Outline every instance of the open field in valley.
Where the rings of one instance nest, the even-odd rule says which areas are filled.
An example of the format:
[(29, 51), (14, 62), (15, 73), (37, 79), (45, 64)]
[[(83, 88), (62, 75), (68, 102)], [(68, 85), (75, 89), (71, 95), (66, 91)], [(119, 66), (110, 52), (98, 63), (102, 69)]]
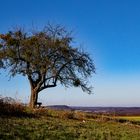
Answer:
[(140, 116), (123, 116), (119, 117), (119, 118), (132, 121), (139, 121), (140, 123)]

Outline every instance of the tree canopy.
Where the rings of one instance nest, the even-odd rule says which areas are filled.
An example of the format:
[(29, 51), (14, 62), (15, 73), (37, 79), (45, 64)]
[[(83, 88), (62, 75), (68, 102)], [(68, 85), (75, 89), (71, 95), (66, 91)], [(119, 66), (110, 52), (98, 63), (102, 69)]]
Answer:
[(90, 57), (88, 53), (84, 52), (81, 48), (74, 47), (72, 44), (73, 38), (69, 32), (62, 26), (57, 25), (55, 26), (48, 24), (43, 30), (39, 31), (30, 32), (26, 32), (20, 28), (12, 31), (10, 31), (4, 34), (0, 34), (0, 68), (8, 69), (11, 76), (16, 76), (14, 75), (21, 74), (27, 77), (30, 83), (31, 89), (31, 93), (30, 106), (34, 108), (37, 101), (38, 93), (43, 90), (47, 88), (56, 87), (58, 83), (59, 83), (66, 87), (71, 87), (73, 86), (82, 88), (82, 90), (88, 93), (91, 93), (91, 87), (87, 85), (89, 84), (88, 78), (95, 72), (95, 67), (93, 61)]

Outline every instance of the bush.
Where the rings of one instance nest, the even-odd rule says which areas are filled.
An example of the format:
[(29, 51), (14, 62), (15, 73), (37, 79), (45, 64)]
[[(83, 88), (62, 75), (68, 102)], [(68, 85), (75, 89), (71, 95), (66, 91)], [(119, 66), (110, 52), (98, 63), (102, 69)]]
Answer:
[(29, 116), (33, 115), (30, 111), (30, 113), (26, 111), (27, 109), (27, 107), (22, 104), (21, 103), (16, 101), (10, 97), (6, 97), (4, 98), (0, 97), (0, 113), (1, 117), (2, 115), (6, 116), (4, 115), (9, 116), (18, 116), (16, 117), (20, 116), (18, 117), (25, 116)]
[(85, 113), (77, 111), (59, 111), (59, 113), (58, 117), (64, 119), (69, 119), (80, 120), (84, 120), (85, 118)]
[(61, 111), (61, 115), (60, 113), (59, 118), (66, 119), (74, 119), (74, 112), (72, 111)]
[(45, 108), (38, 108), (33, 110), (34, 115), (39, 116), (48, 116), (48, 114), (49, 114), (47, 109)]

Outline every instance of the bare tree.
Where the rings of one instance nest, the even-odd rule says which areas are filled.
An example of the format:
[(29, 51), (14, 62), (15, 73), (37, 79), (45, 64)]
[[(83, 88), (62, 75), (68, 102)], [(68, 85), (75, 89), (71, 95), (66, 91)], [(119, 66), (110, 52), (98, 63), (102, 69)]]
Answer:
[(39, 92), (45, 89), (49, 88), (56, 87), (59, 82), (66, 87), (76, 86), (74, 87), (81, 87), (83, 91), (91, 93), (91, 87), (88, 86), (88, 79), (95, 71), (95, 67), (93, 62), (89, 55), (81, 49), (72, 46), (73, 39), (70, 33), (63, 27), (58, 25), (54, 26), (49, 24), (41, 31), (37, 31), (33, 33), (29, 32), (24, 32), (23, 30), (19, 29), (3, 34), (0, 34), (0, 68), (8, 69), (11, 76), (15, 76), (17, 74), (21, 74), (27, 77), (29, 81), (31, 89), (31, 95), (29, 104), (31, 108), (35, 108), (37, 101)]

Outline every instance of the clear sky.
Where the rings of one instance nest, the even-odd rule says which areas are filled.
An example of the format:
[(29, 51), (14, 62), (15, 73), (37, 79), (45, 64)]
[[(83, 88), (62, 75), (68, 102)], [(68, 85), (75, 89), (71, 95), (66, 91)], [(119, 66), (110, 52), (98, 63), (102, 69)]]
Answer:
[[(58, 23), (66, 26), (68, 30), (73, 30), (75, 39), (78, 45), (83, 45), (83, 48), (90, 53), (95, 62), (97, 74), (92, 76), (91, 81), (94, 88), (93, 90), (94, 94), (92, 95), (88, 95), (79, 89), (66, 89), (60, 86), (57, 88), (46, 90), (40, 93), (39, 100), (48, 105), (55, 104), (77, 105), (86, 106), (140, 106), (140, 0), (67, 0), (0, 0), (0, 33), (4, 33), (11, 29), (11, 27), (20, 26), (30, 29), (31, 27), (40, 28), (44, 26), (49, 21), (53, 23)], [(13, 79), (9, 80), (7, 73), (2, 72), (0, 76), (0, 94), (4, 96), (9, 96), (19, 98), (23, 101), (29, 101), (30, 90), (29, 83), (25, 77), (18, 76)]]

